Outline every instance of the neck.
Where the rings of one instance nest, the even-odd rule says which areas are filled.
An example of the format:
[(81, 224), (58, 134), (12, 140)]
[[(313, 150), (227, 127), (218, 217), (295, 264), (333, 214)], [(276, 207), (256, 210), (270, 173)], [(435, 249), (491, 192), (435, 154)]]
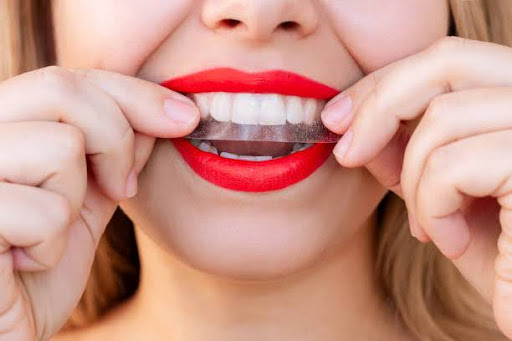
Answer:
[(374, 270), (374, 224), (375, 217), (371, 217), (353, 238), (338, 247), (338, 252), (325, 257), (310, 268), (301, 272), (278, 280), (254, 282), (235, 282), (192, 269), (166, 253), (137, 228), (137, 236), (141, 260), (141, 279), (138, 291), (130, 305), (139, 330), (155, 332), (155, 338), (182, 341), (205, 340), (206, 334), (209, 341), (220, 340), (295, 340), (337, 340), (341, 339), (360, 340), (377, 340), (396, 339), (397, 326), (392, 319), (392, 315), (383, 303)]

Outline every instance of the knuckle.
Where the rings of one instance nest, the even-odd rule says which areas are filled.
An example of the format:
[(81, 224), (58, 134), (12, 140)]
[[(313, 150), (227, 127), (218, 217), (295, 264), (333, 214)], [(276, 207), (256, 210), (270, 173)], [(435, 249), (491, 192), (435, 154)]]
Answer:
[(47, 215), (46, 215), (49, 219), (49, 226), (57, 233), (67, 228), (71, 223), (73, 215), (73, 211), (70, 202), (63, 196), (56, 194), (54, 194), (49, 202), (49, 206), (51, 206), (47, 208)]
[(438, 133), (446, 133), (453, 128), (450, 127), (461, 125), (457, 115), (453, 115), (453, 112), (459, 112), (467, 106), (467, 98), (462, 94), (458, 92), (451, 92), (435, 97), (429, 104), (423, 116), (421, 123), (430, 127), (431, 131), (435, 131)]
[(75, 79), (84, 80), (88, 80), (90, 77), (93, 71), (89, 69), (73, 68), (68, 72), (72, 73), (75, 78)]
[[(467, 40), (456, 36), (449, 36), (440, 39), (433, 44), (427, 49), (423, 59), (422, 59), (424, 63), (428, 64), (431, 69), (436, 69), (441, 73), (447, 75), (457, 73), (460, 64), (456, 55), (460, 54), (460, 50), (467, 44)], [(442, 85), (445, 87), (444, 92), (451, 92), (451, 84), (447, 83)]]
[(122, 152), (133, 149), (135, 138), (135, 134), (131, 126), (127, 123), (120, 128), (116, 132), (109, 135), (110, 138), (105, 142), (107, 146), (105, 151), (108, 153), (113, 153)]
[(439, 120), (441, 117), (445, 117), (451, 101), (451, 96), (447, 95), (443, 95), (436, 97), (430, 102), (424, 115), (423, 120), (427, 121), (428, 123), (432, 123)]
[(70, 96), (79, 93), (78, 79), (74, 73), (64, 68), (56, 66), (49, 66), (38, 70), (38, 74), (42, 82), (50, 89), (57, 92), (62, 95)]
[(386, 97), (385, 93), (387, 85), (385, 81), (386, 78), (381, 78), (373, 73), (369, 75), (371, 90), (366, 101), (364, 101), (363, 105), (361, 110), (365, 109), (374, 108), (380, 108), (385, 101)]
[(376, 74), (372, 73), (371, 77), (372, 81), (373, 90), (371, 95), (374, 101), (378, 102), (384, 92), (385, 87), (383, 83), (384, 83), (382, 78), (379, 78)]
[(431, 46), (428, 50), (436, 56), (447, 56), (455, 50), (466, 44), (466, 39), (456, 36), (447, 36), (438, 40), (433, 44)]
[(442, 148), (438, 148), (431, 152), (428, 158), (425, 169), (426, 174), (430, 175), (434, 175), (434, 178), (440, 180), (444, 178), (443, 174), (447, 174), (447, 168), (449, 168), (450, 163), (452, 159), (451, 152), (448, 148), (444, 147), (440, 147)]
[(81, 159), (85, 154), (85, 138), (83, 132), (78, 128), (74, 126), (66, 124), (61, 124), (58, 130), (59, 131), (58, 135), (59, 155), (62, 155), (62, 158), (67, 159)]

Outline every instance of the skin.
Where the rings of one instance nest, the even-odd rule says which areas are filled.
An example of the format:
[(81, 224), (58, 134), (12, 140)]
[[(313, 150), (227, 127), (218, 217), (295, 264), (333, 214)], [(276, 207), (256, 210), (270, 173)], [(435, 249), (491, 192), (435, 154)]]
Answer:
[[(56, 333), (69, 315), (84, 288), (97, 242), (118, 203), (135, 223), (142, 268), (140, 288), (134, 298), (91, 327), (60, 338), (65, 339), (133, 339), (214, 340), (248, 340), (277, 339), (330, 340), (407, 339), (411, 337), (393, 322), (373, 277), (375, 209), (389, 189), (405, 198), (414, 233), (422, 242), (431, 239), (495, 308), (497, 324), (512, 337), (510, 267), (510, 225), (507, 156), (504, 148), (509, 140), (510, 84), (512, 69), (510, 49), (495, 45), (443, 39), (448, 30), (448, 8), (446, 0), (394, 1), (386, 6), (375, 0), (321, 1), (270, 0), (134, 1), (121, 5), (113, 0), (54, 1), (58, 67), (34, 71), (0, 83), (0, 106), (3, 110), (0, 120), (0, 176), (7, 181), (0, 183), (0, 286), (5, 289), (0, 297), (0, 340), (46, 338)], [(231, 192), (202, 181), (187, 168), (167, 138), (187, 135), (199, 121), (198, 109), (189, 100), (154, 83), (200, 70), (206, 67), (227, 66), (250, 71), (285, 68), (345, 91), (328, 105), (321, 118), (329, 129), (345, 135), (349, 150), (340, 142), (330, 160), (310, 178), (283, 191), (260, 194)], [(474, 203), (484, 196), (494, 197), (494, 210), (477, 210)], [(242, 23), (231, 30), (218, 23), (233, 17)], [(298, 23), (289, 31), (278, 26), (287, 20)], [(464, 204), (465, 222), (454, 214)], [(90, 173), (84, 168), (87, 155)], [(491, 263), (497, 258), (496, 274)], [(500, 232), (500, 249), (495, 247)]]

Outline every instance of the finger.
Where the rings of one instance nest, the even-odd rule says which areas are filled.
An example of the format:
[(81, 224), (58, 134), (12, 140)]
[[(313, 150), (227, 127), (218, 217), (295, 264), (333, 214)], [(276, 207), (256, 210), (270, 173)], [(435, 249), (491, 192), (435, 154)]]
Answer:
[(49, 122), (13, 122), (0, 124), (0, 181), (38, 187), (52, 191), (65, 197), (70, 202), (72, 214), (75, 218), (82, 206), (86, 191), (87, 183), (87, 173), (84, 149), (84, 140), (82, 132), (76, 127), (61, 123)]
[(199, 110), (191, 99), (181, 94), (154, 83), (117, 73), (100, 70), (86, 70), (72, 69), (71, 71), (78, 74), (104, 91), (115, 100), (123, 112), (131, 126), (137, 131), (152, 136), (163, 138), (173, 138), (185, 136), (192, 132), (199, 122), (200, 118)]
[(494, 266), (495, 274), (495, 281), (493, 293), (493, 307), (496, 322), (500, 329), (507, 337), (512, 338), (512, 248), (512, 194), (508, 194), (498, 199), (502, 208), (500, 215), (500, 221), (502, 228), (502, 233), (498, 241), (498, 247), (499, 253)]
[(372, 175), (386, 188), (392, 191), (399, 196), (403, 198), (403, 194), (400, 182), (400, 176), (402, 171), (404, 154), (411, 135), (407, 127), (402, 126), (393, 138), (377, 157), (365, 166)]
[[(442, 146), (461, 139), (480, 134), (507, 129), (512, 129), (512, 117), (509, 112), (512, 105), (512, 88), (489, 88), (485, 89), (467, 90), (440, 96), (431, 102), (423, 118), (417, 127), (408, 144), (405, 152), (401, 185), (411, 218), (414, 222), (416, 214), (413, 206), (414, 198), (419, 180), (430, 152)], [(416, 226), (417, 232), (422, 240), (426, 240), (421, 226)]]
[[(157, 85), (123, 76), (117, 77), (110, 73), (98, 71), (71, 72), (60, 68), (52, 67), (21, 75), (0, 84), (0, 122), (46, 120), (64, 122), (77, 126), (84, 132), (86, 143), (86, 152), (90, 157), (92, 170), (97, 177), (98, 183), (110, 197), (119, 200), (126, 198), (126, 182), (133, 166), (133, 158), (134, 138), (131, 124), (140, 131), (148, 134), (161, 133), (163, 137), (172, 137), (183, 131), (187, 132), (191, 129), (176, 128), (177, 123), (164, 114), (165, 100), (164, 92), (171, 91)], [(109, 91), (116, 92), (114, 95), (108, 94), (95, 84), (107, 83)], [(106, 74), (116, 79), (109, 82)], [(30, 101), (25, 98), (26, 93), (30, 94)], [(169, 95), (171, 103), (176, 101)], [(192, 106), (192, 111), (197, 110)]]
[(134, 140), (135, 156), (134, 167), (137, 174), (139, 174), (149, 158), (154, 145), (156, 141), (154, 137), (150, 136), (140, 133), (135, 133), (135, 142)]
[(482, 198), (487, 196), (500, 197), (512, 190), (512, 181), (509, 180), (512, 169), (511, 155), (508, 147), (512, 141), (512, 129), (469, 137), (438, 148), (430, 153), (419, 182), (414, 205), (417, 213), (417, 218), (427, 233), (443, 254), (450, 258), (455, 259), (464, 254), (470, 242), (470, 231), (462, 211), (467, 196), (471, 197)]
[[(402, 121), (414, 120), (423, 114), (432, 99), (444, 93), (475, 88), (512, 85), (512, 49), (499, 45), (450, 37), (442, 40), (423, 52), (399, 61), (384, 68), (386, 72), (381, 71), (376, 75), (369, 75), (344, 93), (351, 98), (355, 109), (354, 118), (349, 130), (351, 134), (345, 133), (334, 152), (338, 154), (337, 158), (344, 166), (351, 167), (361, 166), (373, 159), (394, 136)], [(364, 97), (357, 96), (362, 91)]]
[[(88, 82), (81, 81), (71, 73), (57, 68), (52, 68), (35, 71), (9, 80), (0, 86), (0, 123), (31, 121), (50, 121), (67, 123), (81, 129), (85, 138), (85, 151), (89, 157), (91, 169), (97, 178), (99, 184), (108, 196), (118, 200), (126, 197), (125, 193), (126, 181), (133, 166), (133, 132), (131, 127), (119, 107), (111, 97)], [(27, 93), (30, 97), (29, 101), (25, 98)]]
[(35, 187), (8, 183), (0, 183), (0, 255), (9, 252), (11, 247), (15, 247), (13, 254), (13, 268), (20, 271), (36, 271), (47, 270), (57, 263), (65, 249), (68, 232), (67, 228), (71, 222), (72, 213), (69, 201), (63, 196), (47, 190)]
[(340, 135), (346, 132), (353, 120), (355, 114), (364, 101), (373, 90), (385, 73), (389, 72), (388, 68), (382, 68), (371, 73), (357, 82), (348, 89), (342, 92), (327, 102), (321, 114), (322, 121), (328, 129)]

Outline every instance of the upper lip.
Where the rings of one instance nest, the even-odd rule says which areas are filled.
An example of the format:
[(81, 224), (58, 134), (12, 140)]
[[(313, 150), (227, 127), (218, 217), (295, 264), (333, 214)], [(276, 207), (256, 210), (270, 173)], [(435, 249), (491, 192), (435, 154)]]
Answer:
[(339, 91), (329, 86), (292, 72), (280, 70), (273, 70), (261, 72), (251, 73), (229, 68), (215, 68), (171, 79), (163, 82), (162, 85), (174, 91), (185, 93), (220, 92), (253, 93), (271, 93), (285, 95), (322, 99), (327, 100), (337, 95)]

